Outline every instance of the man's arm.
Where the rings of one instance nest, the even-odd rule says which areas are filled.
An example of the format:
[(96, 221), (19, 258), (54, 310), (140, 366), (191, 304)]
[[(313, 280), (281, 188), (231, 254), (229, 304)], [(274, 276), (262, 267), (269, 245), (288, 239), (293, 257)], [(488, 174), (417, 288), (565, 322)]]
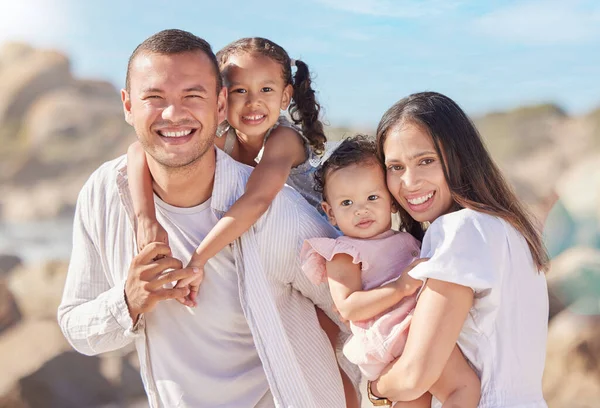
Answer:
[[(94, 233), (90, 225), (92, 220), (93, 176), (84, 187), (79, 196), (76, 208), (73, 230), (73, 248), (62, 300), (58, 310), (58, 322), (65, 336), (74, 349), (83, 354), (92, 355), (121, 348), (131, 342), (133, 337), (133, 322), (129, 314), (124, 295), (124, 282), (117, 282), (113, 285), (107, 280), (107, 272), (104, 270), (98, 243), (94, 241)], [(101, 213), (94, 216), (100, 217)]]
[[(105, 211), (93, 210), (92, 203), (103, 203), (106, 207), (105, 198), (93, 193), (93, 177), (84, 187), (78, 199), (74, 223), (73, 249), (61, 304), (58, 310), (58, 322), (69, 343), (78, 351), (87, 355), (93, 355), (121, 348), (131, 342), (134, 335), (134, 320), (138, 320), (139, 315), (151, 309), (159, 300), (185, 296), (187, 289), (163, 289), (165, 283), (188, 277), (195, 272), (189, 269), (181, 269), (181, 262), (169, 256), (171, 252), (165, 243), (154, 243), (146, 247), (140, 254), (133, 258), (126, 280), (115, 282), (108, 281), (113, 276), (106, 270), (98, 232), (93, 228), (92, 219), (102, 219), (106, 216)], [(119, 245), (118, 234), (114, 234), (115, 245)], [(175, 269), (163, 275), (165, 269)], [(157, 260), (158, 254), (163, 258)], [(108, 194), (103, 190), (102, 195)]]

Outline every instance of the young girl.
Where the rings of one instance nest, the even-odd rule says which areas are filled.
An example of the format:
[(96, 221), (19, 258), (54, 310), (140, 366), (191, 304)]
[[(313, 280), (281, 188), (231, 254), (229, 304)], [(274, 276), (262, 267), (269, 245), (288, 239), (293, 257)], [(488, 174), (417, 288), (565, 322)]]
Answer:
[[(405, 273), (415, 265), (420, 251), (419, 242), (407, 232), (396, 232), (391, 229), (391, 213), (397, 211), (385, 182), (385, 172), (377, 157), (375, 143), (364, 136), (357, 136), (343, 141), (316, 172), (316, 187), (323, 195), (322, 207), (333, 225), (337, 226), (345, 235), (336, 239), (326, 238), (315, 238), (305, 241), (301, 254), (303, 270), (315, 284), (327, 281), (336, 307), (343, 318), (350, 321), (352, 335), (343, 348), (344, 355), (359, 367), (367, 380), (376, 380), (387, 366), (401, 354), (404, 348), (416, 300), (414, 293), (422, 284)], [(431, 391), (449, 407), (476, 407), (479, 399), (479, 380), (464, 359), (450, 363)], [(415, 401), (396, 406), (425, 407), (431, 404), (431, 395), (425, 395)]]
[[(202, 269), (208, 260), (250, 228), (266, 210), (285, 183), (291, 185), (310, 203), (315, 206), (319, 205), (320, 197), (313, 188), (313, 174), (326, 140), (319, 117), (320, 105), (316, 102), (307, 65), (300, 60), (292, 61), (284, 49), (270, 40), (262, 38), (243, 38), (228, 45), (216, 54), (228, 93), (228, 105), (227, 122), (221, 126), (215, 144), (236, 160), (255, 167), (247, 184), (245, 194), (235, 203), (201, 243), (188, 265)], [(156, 220), (151, 177), (148, 171), (143, 150), (137, 142), (128, 151), (128, 176), (134, 206), (138, 220), (138, 247), (142, 248), (151, 241), (168, 242), (166, 233)], [(182, 303), (193, 307), (199, 287), (199, 281), (179, 281), (178, 288), (190, 284), (190, 295)], [(288, 108), (293, 124), (279, 114)], [(296, 67), (296, 73), (292, 78), (292, 65)]]
[(429, 225), (423, 238), (421, 256), (431, 258), (415, 267), (408, 274), (424, 281), (414, 313), (403, 354), (370, 387), (370, 392), (400, 401), (412, 400), (428, 389), (450, 363), (463, 356), (455, 352), (458, 345), (481, 379), (481, 408), (517, 407), (524, 408), (546, 408), (542, 388), (548, 316), (548, 297), (544, 273), (548, 259), (538, 230), (490, 157), (475, 127), (458, 105), (448, 97), (435, 92), (423, 92), (402, 99), (384, 114), (377, 129), (378, 152), (387, 172), (387, 184), (399, 208), (402, 228), (423, 237), (424, 225)]

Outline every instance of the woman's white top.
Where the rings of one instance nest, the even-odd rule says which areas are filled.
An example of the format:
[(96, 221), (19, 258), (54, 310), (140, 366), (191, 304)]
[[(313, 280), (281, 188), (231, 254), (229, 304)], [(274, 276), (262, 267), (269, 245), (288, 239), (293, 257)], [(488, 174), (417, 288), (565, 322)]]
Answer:
[[(500, 218), (468, 209), (463, 209), (437, 218), (428, 229), (422, 243), (421, 257), (429, 257), (429, 261), (419, 264), (409, 273), (413, 278), (425, 280), (431, 278), (454, 283), (472, 288), (474, 292), (474, 302), (459, 336), (458, 345), (481, 379), (482, 392), (479, 408), (513, 407), (528, 408), (547, 408), (542, 393), (542, 380), (546, 351), (548, 312), (548, 297), (545, 275), (537, 271), (525, 238), (509, 224)], [(436, 402), (431, 406), (440, 406)]]

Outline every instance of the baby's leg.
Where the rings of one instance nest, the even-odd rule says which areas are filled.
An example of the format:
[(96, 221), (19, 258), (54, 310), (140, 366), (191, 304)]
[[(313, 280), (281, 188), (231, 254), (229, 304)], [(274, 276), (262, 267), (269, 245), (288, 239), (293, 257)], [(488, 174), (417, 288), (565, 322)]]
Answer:
[(476, 408), (479, 402), (481, 391), (481, 387), (480, 380), (466, 360), (459, 348), (456, 345), (438, 381), (433, 385), (430, 391), (442, 404), (442, 408)]
[(432, 395), (428, 392), (417, 399), (412, 401), (408, 401), (404, 402), (400, 401), (393, 404), (393, 408), (431, 408), (431, 403)]

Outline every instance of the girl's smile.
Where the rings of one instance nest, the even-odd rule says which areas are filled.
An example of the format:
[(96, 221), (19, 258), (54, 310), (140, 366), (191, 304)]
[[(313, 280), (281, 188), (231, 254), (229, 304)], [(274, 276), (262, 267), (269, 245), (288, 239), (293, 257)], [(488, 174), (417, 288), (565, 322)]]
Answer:
[(280, 115), (281, 110), (286, 110), (292, 98), (292, 86), (286, 84), (283, 78), (281, 65), (272, 59), (259, 54), (246, 52), (230, 57), (224, 70), (225, 82), (228, 89), (228, 110), (227, 119), (230, 125), (239, 132), (251, 138), (263, 138), (267, 131), (275, 125)]

